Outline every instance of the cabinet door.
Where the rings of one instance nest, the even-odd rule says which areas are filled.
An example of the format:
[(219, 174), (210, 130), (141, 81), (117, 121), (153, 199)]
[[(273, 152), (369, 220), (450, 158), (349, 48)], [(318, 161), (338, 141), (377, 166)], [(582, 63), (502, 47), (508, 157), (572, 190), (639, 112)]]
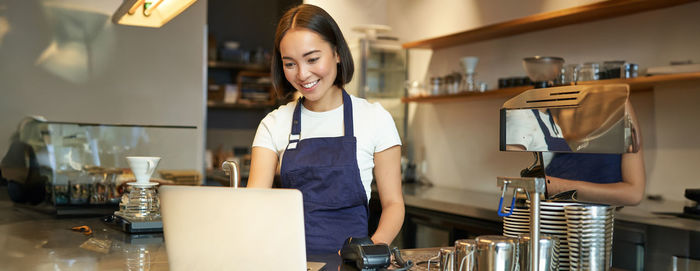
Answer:
[(646, 227), (642, 225), (630, 223), (626, 223), (622, 221), (615, 221), (613, 237), (613, 267), (628, 270), (644, 270), (646, 234)]

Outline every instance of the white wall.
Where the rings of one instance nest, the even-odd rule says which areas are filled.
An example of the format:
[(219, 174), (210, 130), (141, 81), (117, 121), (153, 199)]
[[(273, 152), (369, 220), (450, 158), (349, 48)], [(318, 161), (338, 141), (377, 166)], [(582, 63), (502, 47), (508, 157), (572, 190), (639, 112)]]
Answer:
[(157, 138), (152, 138), (151, 144), (169, 148), (167, 153), (152, 153), (165, 156), (159, 168), (202, 169), (205, 121), (205, 74), (206, 0), (198, 1), (183, 13), (159, 29), (113, 25), (111, 15), (123, 1), (119, 0), (100, 1), (78, 0), (11, 0), (0, 2), (0, 151), (3, 155), (7, 150), (11, 134), (15, 131), (20, 120), (27, 115), (41, 115), (52, 121), (62, 121), (164, 125), (196, 125), (198, 130), (188, 132), (187, 136), (175, 146), (166, 146)]
[(352, 27), (365, 24), (373, 24), (388, 25), (387, 16), (388, 15), (387, 4), (386, 0), (359, 0), (345, 1), (323, 0), (304, 0), (304, 4), (310, 4), (318, 6), (322, 8), (332, 16), (341, 29), (348, 44), (353, 44), (363, 35), (359, 33), (352, 31)]
[[(642, 67), (665, 65), (672, 60), (692, 60), (700, 63), (700, 25), (697, 20), (700, 9), (700, 2), (675, 7), (599, 21), (562, 27), (433, 51), (411, 50), (409, 78), (413, 80), (424, 80), (432, 76), (440, 76), (459, 69), (457, 59), (469, 55), (479, 56), (480, 60), (477, 70), (479, 79), (487, 82), (491, 89), (496, 87), (498, 77), (525, 76), (520, 60), (525, 56), (550, 55), (565, 57), (567, 64), (621, 59), (637, 63)], [(413, 148), (410, 154), (418, 161), (425, 161), (427, 178), (437, 185), (493, 192), (497, 191), (495, 176), (517, 176), (520, 170), (531, 163), (531, 155), (524, 153), (506, 153), (498, 151), (498, 110), (506, 99), (488, 98), (432, 104), (412, 104), (409, 116), (409, 143)], [(647, 194), (662, 194), (665, 198), (682, 199), (683, 189), (700, 185), (695, 176), (695, 167), (700, 161), (700, 144), (694, 139), (700, 131), (700, 123), (696, 120), (700, 110), (695, 104), (700, 94), (700, 81), (661, 84), (652, 92), (635, 92), (631, 98), (637, 112), (643, 134), (647, 176)], [(441, 1), (387, 0), (388, 24), (394, 28), (394, 34), (406, 41), (425, 39), (543, 12), (592, 3), (597, 1), (504, 1), (472, 1), (450, 0)]]

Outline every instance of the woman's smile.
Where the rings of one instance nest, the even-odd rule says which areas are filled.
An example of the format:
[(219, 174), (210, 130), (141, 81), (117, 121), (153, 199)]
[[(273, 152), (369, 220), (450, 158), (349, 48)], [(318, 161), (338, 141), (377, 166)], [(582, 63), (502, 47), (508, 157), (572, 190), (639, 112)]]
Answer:
[(309, 91), (313, 89), (317, 84), (320, 80), (316, 80), (308, 83), (303, 83), (301, 84), (304, 89), (305, 90)]

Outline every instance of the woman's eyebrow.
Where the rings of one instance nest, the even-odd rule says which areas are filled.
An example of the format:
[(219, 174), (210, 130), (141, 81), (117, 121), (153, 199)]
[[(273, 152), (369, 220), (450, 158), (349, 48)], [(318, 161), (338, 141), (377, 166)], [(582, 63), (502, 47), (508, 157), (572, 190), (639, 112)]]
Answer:
[[(305, 57), (309, 55), (314, 53), (321, 52), (321, 50), (313, 50), (303, 54), (302, 57)], [(293, 60), (293, 58), (288, 56), (282, 56), (282, 59), (291, 60)]]
[(317, 52), (322, 52), (319, 50), (313, 50), (308, 52), (304, 54), (303, 53), (303, 57), (305, 57), (309, 55)]

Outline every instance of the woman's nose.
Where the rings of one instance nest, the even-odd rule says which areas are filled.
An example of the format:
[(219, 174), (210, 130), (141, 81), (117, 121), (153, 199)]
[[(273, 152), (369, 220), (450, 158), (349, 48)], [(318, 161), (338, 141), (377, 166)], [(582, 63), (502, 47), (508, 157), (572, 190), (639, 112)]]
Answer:
[(297, 78), (298, 80), (303, 81), (309, 77), (310, 73), (308, 67), (305, 65), (299, 65), (298, 67)]

